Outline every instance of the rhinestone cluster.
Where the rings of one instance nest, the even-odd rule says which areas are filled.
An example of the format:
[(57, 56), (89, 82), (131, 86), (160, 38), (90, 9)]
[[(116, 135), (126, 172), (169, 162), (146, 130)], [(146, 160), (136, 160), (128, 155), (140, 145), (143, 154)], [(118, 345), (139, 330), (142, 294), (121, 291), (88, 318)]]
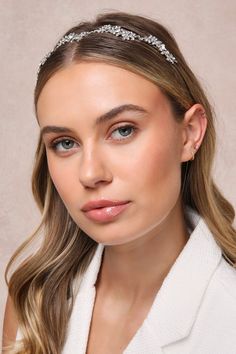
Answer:
[(160, 53), (165, 56), (167, 61), (173, 64), (177, 62), (176, 58), (166, 49), (165, 44), (156, 37), (152, 35), (144, 36), (143, 37), (133, 32), (116, 25), (112, 25), (108, 24), (109, 25), (104, 25), (94, 30), (81, 32), (80, 34), (72, 33), (68, 34), (61, 38), (52, 51), (49, 52), (42, 60), (39, 65), (38, 74), (41, 68), (54, 51), (62, 45), (66, 43), (71, 43), (75, 41), (78, 42), (84, 37), (92, 33), (110, 33), (116, 36), (121, 36), (123, 40), (132, 40), (143, 41), (148, 44), (157, 48)]

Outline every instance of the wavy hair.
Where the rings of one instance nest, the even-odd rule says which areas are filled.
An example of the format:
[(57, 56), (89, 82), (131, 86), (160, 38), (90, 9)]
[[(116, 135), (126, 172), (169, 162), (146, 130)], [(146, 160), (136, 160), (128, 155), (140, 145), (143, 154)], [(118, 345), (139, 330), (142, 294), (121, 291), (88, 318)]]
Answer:
[[(151, 19), (122, 12), (113, 12), (98, 15), (94, 21), (81, 23), (67, 32), (81, 33), (83, 31), (91, 31), (98, 27), (106, 24), (119, 25), (141, 35), (151, 34), (159, 38), (179, 62), (173, 66), (156, 49), (142, 42), (134, 41), (123, 41), (116, 36), (105, 33), (96, 33), (83, 38), (80, 42), (66, 43), (55, 50), (41, 68), (35, 90), (35, 108), (44, 85), (58, 70), (78, 61), (99, 61), (111, 64), (131, 71), (142, 76), (158, 86), (170, 101), (175, 119), (181, 122), (186, 111), (195, 103), (202, 104), (206, 113), (208, 124), (203, 141), (193, 161), (182, 163), (182, 202), (195, 210), (203, 217), (221, 249), (226, 260), (235, 268), (236, 258), (236, 232), (232, 225), (235, 214), (233, 207), (224, 197), (214, 182), (212, 176), (212, 167), (215, 151), (216, 135), (214, 125), (214, 114), (201, 86), (184, 59), (174, 38), (166, 28)], [(79, 283), (95, 252), (97, 244), (77, 226), (68, 213), (50, 178), (44, 144), (40, 135), (36, 154), (32, 182), (33, 195), (42, 213), (42, 222), (36, 231), (14, 254), (7, 267), (6, 274), (19, 255), (43, 232), (43, 239), (39, 248), (18, 267), (10, 277), (9, 286), (9, 293), (13, 301), (19, 321), (19, 327), (23, 337), (19, 347), (15, 346), (11, 353), (48, 354), (60, 354), (66, 339), (68, 323), (73, 305), (75, 294), (74, 285)]]

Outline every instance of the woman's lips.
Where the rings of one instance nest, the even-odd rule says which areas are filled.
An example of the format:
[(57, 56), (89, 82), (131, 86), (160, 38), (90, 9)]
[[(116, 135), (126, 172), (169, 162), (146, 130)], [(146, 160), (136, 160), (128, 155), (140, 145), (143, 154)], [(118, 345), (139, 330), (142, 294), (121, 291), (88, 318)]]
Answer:
[(96, 221), (104, 222), (112, 220), (123, 211), (127, 208), (130, 203), (131, 202), (127, 202), (127, 203), (114, 206), (110, 206), (99, 208), (89, 210), (84, 212), (85, 215), (90, 219)]

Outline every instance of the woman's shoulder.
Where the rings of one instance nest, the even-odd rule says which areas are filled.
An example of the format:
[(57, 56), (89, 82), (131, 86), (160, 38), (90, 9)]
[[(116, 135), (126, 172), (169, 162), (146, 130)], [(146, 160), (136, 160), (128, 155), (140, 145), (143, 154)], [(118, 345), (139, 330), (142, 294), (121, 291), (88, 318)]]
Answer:
[[(232, 340), (231, 335), (229, 328), (236, 323), (236, 307), (235, 303), (236, 293), (236, 269), (231, 266), (222, 256), (222, 257), (210, 280), (205, 292), (199, 311), (199, 317), (197, 321), (199, 323), (201, 323), (204, 328), (206, 323), (210, 326), (213, 332), (225, 328), (227, 333), (223, 333), (227, 337), (229, 334), (229, 340)], [(236, 348), (236, 338), (234, 333), (235, 340), (233, 341)]]
[(222, 256), (222, 258), (218, 266), (212, 279), (212, 282), (211, 287), (215, 289), (215, 291), (217, 290), (216, 294), (220, 294), (222, 296), (227, 297), (230, 302), (231, 299), (234, 303), (233, 307), (236, 313), (235, 299), (236, 297), (236, 268), (232, 267)]

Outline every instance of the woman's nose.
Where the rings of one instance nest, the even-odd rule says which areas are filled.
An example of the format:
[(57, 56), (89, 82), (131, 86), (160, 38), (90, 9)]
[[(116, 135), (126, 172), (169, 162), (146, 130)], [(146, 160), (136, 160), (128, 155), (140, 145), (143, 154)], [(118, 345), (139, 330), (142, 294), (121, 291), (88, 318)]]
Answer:
[(81, 157), (79, 168), (79, 179), (81, 183), (84, 187), (95, 188), (102, 183), (108, 183), (112, 181), (112, 175), (106, 162), (104, 156), (101, 156), (101, 154), (90, 151), (85, 154)]

